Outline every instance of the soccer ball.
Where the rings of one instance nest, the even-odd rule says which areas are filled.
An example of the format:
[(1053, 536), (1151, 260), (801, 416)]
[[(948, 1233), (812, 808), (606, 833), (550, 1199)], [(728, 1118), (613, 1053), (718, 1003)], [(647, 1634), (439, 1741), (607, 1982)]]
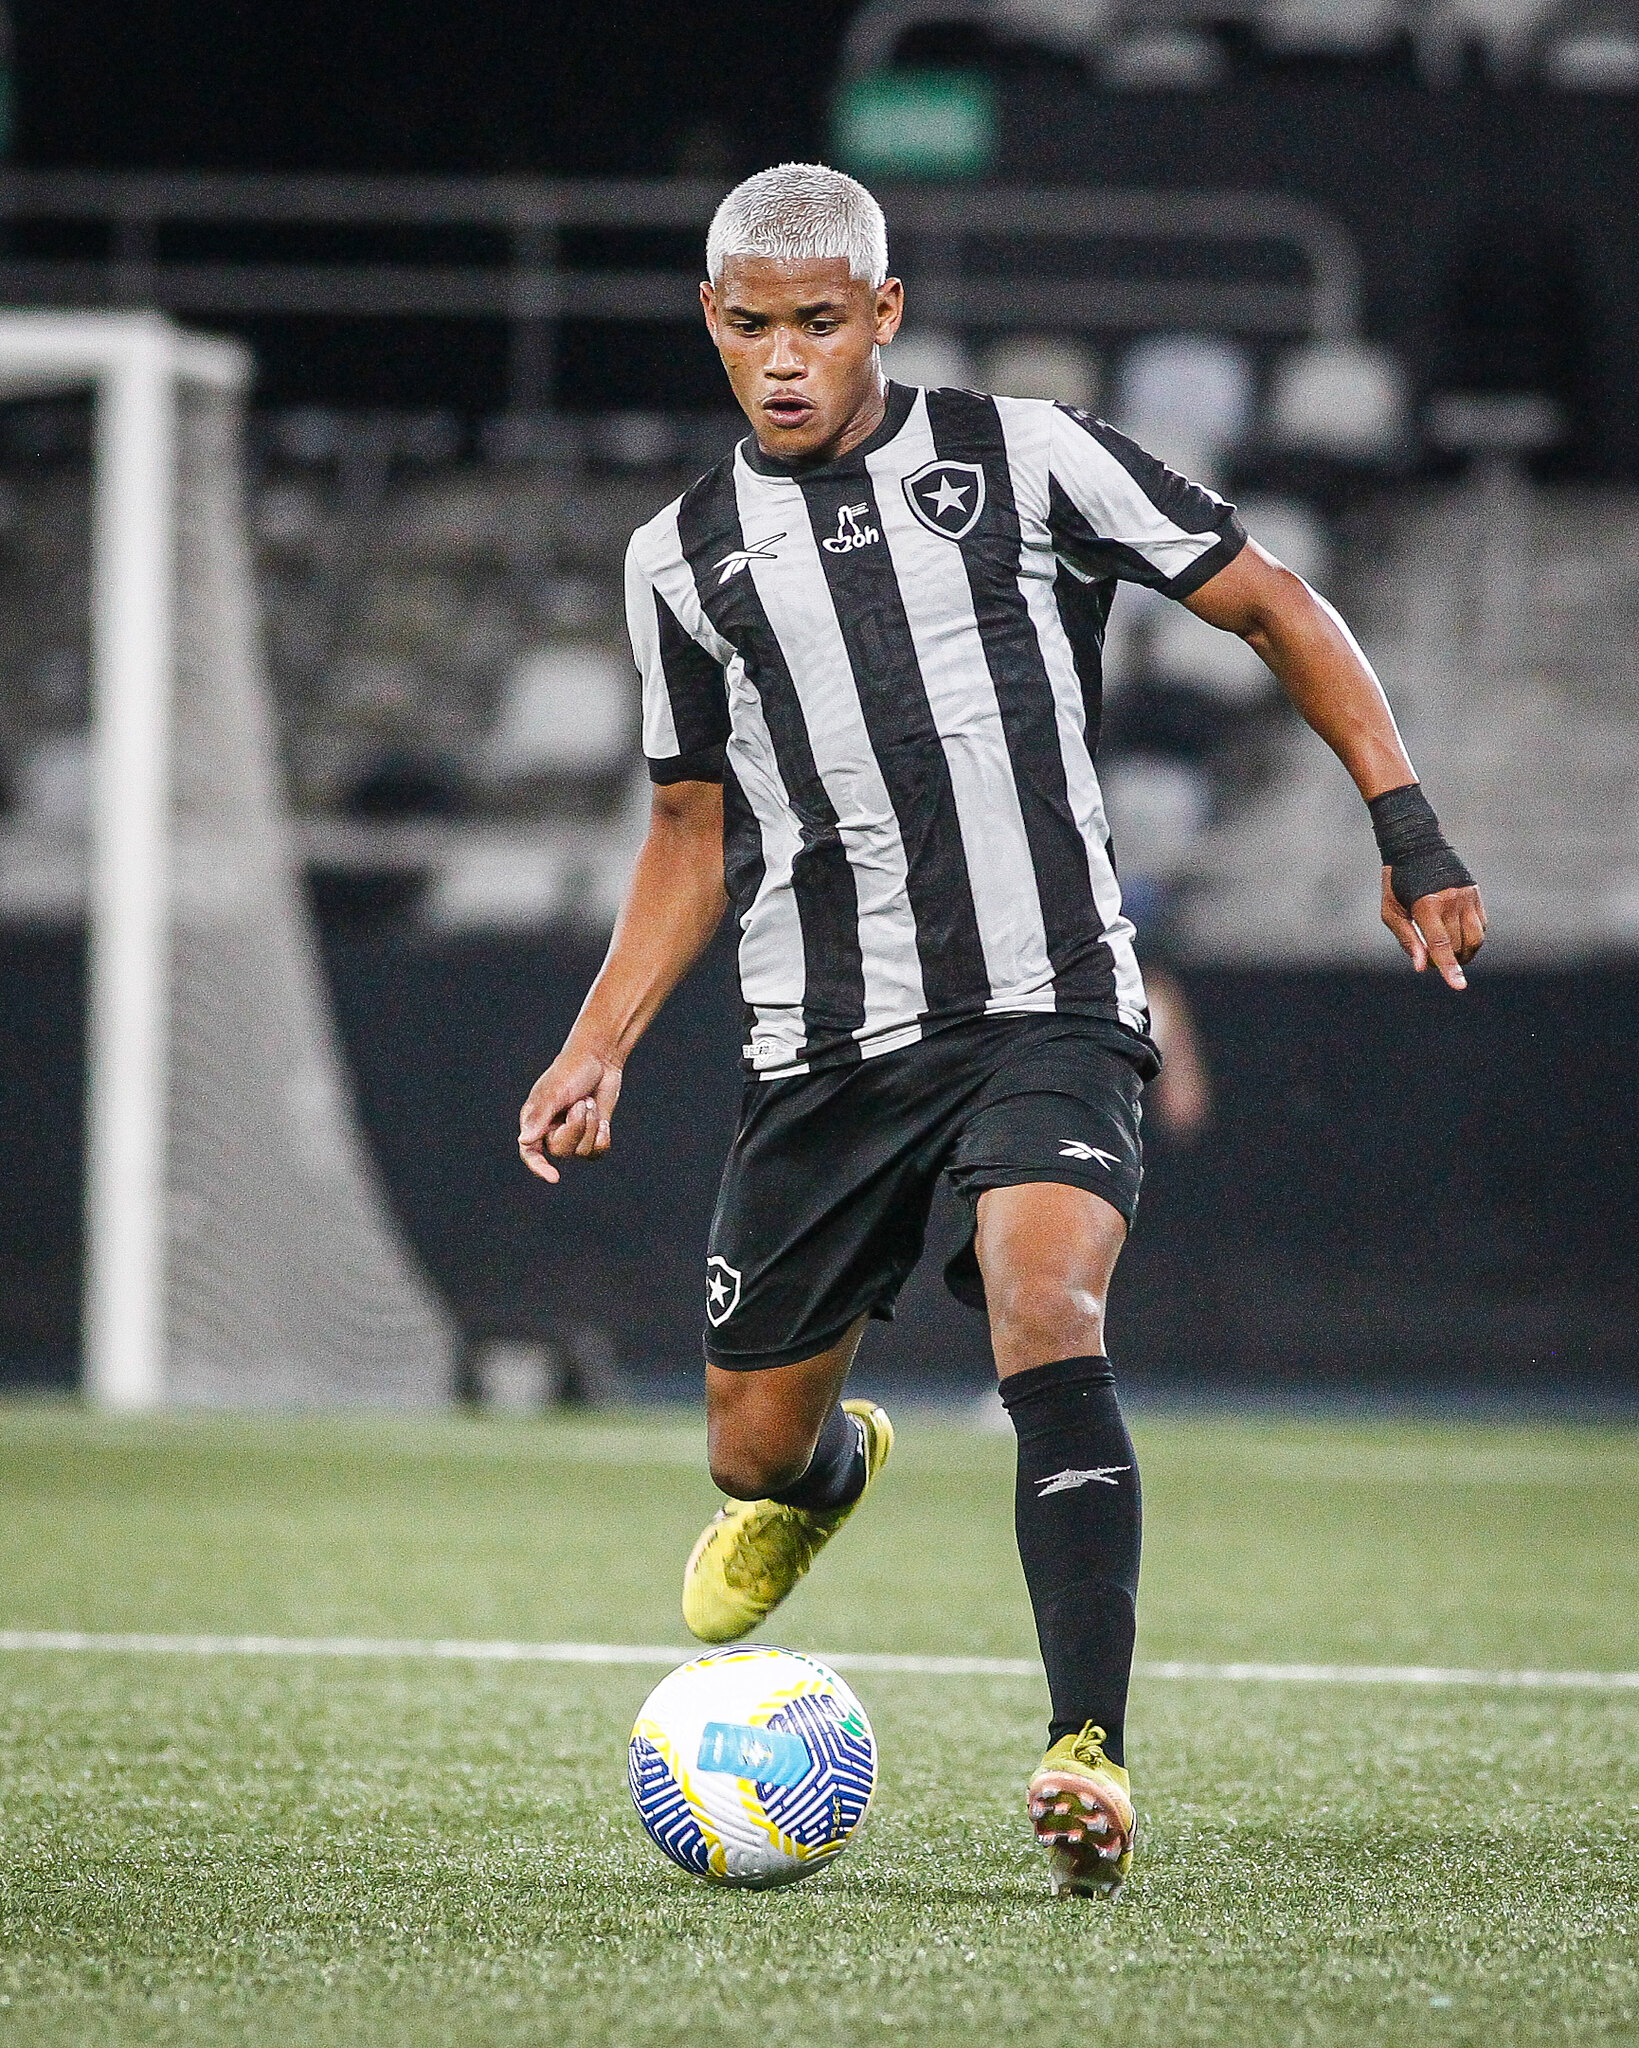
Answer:
[(713, 1651), (674, 1670), (650, 1693), (637, 1718), (629, 1749), (629, 1788), (641, 1822), (653, 1841), (681, 1867), (714, 1883), (765, 1889), (794, 1882), (829, 1862), (847, 1845), (866, 1814), (876, 1779), (876, 1743), (864, 1710), (844, 1680), (811, 1657), (776, 1647), (746, 1647)]

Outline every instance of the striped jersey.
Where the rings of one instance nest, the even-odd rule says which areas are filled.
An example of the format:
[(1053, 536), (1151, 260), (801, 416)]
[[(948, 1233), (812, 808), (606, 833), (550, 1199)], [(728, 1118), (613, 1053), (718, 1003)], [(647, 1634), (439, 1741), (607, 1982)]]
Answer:
[(1102, 635), (1118, 580), (1136, 581), (1184, 598), (1231, 560), (1246, 540), (1232, 505), (1182, 478), (1088, 413), (1049, 402), (889, 385), (885, 420), (865, 442), (832, 464), (798, 469), (771, 459), (749, 438), (634, 535), (627, 556), (628, 623), (642, 680), (644, 747), (654, 781), (723, 781), (725, 882), (739, 927), (739, 967), (752, 1071), (772, 1079), (886, 1053), (951, 1022), (982, 1015), (1064, 1011), (1147, 1029), (1147, 1009), (1096, 775)]

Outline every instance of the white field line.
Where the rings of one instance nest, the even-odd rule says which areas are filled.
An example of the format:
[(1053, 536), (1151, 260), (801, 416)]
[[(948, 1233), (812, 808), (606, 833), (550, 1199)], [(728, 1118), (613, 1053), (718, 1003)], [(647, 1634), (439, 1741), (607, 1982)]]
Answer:
[[(487, 1640), (203, 1635), (0, 1630), (0, 1653), (40, 1653), (434, 1660), (473, 1662), (674, 1666), (701, 1652), (677, 1646)], [(1639, 1690), (1639, 1671), (1499, 1670), (1420, 1666), (1159, 1661), (1137, 1663), (1134, 1676), (1153, 1680), (1328, 1685), (1357, 1685), (1613, 1691)], [(854, 1652), (815, 1652), (816, 1657), (840, 1670), (946, 1677), (1041, 1678), (1040, 1664), (1031, 1659)]]

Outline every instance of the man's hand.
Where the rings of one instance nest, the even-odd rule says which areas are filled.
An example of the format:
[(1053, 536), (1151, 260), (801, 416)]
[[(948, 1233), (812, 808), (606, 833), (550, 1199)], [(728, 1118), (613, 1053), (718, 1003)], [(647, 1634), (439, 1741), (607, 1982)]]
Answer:
[(592, 1053), (567, 1047), (533, 1086), (520, 1115), (519, 1151), (529, 1171), (553, 1184), (561, 1178), (551, 1159), (594, 1158), (608, 1151), (611, 1141), (611, 1119), (620, 1091), (623, 1072), (610, 1061)]
[(552, 1160), (599, 1157), (610, 1148), (610, 1122), (621, 1090), (622, 1066), (663, 1001), (710, 940), (727, 907), (723, 881), (722, 792), (720, 784), (684, 781), (657, 786), (653, 796), (650, 830), (639, 854), (605, 962), (562, 1051), (533, 1087), (520, 1115), (519, 1151), (530, 1172), (552, 1184), (561, 1178)]
[(1486, 935), (1486, 916), (1478, 888), (1473, 886), (1452, 888), (1418, 898), (1409, 915), (1392, 893), (1390, 867), (1382, 868), (1382, 921), (1397, 939), (1419, 974), (1432, 962), (1448, 985), (1458, 991), (1467, 986), (1462, 970), (1480, 949)]

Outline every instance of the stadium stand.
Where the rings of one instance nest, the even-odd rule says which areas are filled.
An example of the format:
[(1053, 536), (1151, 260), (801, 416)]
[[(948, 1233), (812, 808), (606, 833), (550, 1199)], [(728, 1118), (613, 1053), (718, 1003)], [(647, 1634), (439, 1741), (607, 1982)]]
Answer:
[[(618, 571), (627, 534), (730, 437), (731, 423), (570, 422), (551, 458), (497, 460), (495, 436), (465, 439), (454, 421), (344, 417), (307, 412), (264, 419), (254, 531), (284, 753), (323, 914), (346, 924), (413, 919), (440, 929), (606, 926), (642, 822), (645, 793), (636, 754), (636, 684), (624, 644)], [(1443, 480), (1411, 466), (1410, 416), (1399, 366), (1365, 344), (1313, 344), (1275, 355), (1261, 395), (1246, 350), (1208, 336), (1154, 336), (1136, 341), (1114, 371), (1118, 419), (1239, 494), (1252, 532), (1340, 603), (1385, 674), (1429, 783), (1487, 875), (1501, 954), (1530, 960), (1631, 943), (1639, 925), (1639, 872), (1609, 821), (1639, 809), (1639, 494), (1613, 487), (1533, 483), (1525, 460), (1552, 418), (1530, 395), (1446, 394), (1425, 423), (1459, 473)], [(1379, 946), (1364, 820), (1328, 758), (1302, 735), (1256, 657), (1177, 607), (1130, 589), (1117, 602), (1107, 654), (1106, 756), (1112, 816), (1136, 903), (1186, 958), (1371, 959)], [(83, 892), (87, 548), (84, 414), (36, 402), (0, 408), (0, 791), (0, 915), (53, 920), (76, 914)], [(1024, 335), (991, 346), (985, 382), (1085, 398), (1097, 384), (1095, 357), (1073, 339)], [(1325, 489), (1291, 489), (1293, 455), (1330, 465)], [(1182, 389), (1197, 450), (1181, 448), (1165, 404)], [(952, 367), (930, 349), (926, 375)]]

